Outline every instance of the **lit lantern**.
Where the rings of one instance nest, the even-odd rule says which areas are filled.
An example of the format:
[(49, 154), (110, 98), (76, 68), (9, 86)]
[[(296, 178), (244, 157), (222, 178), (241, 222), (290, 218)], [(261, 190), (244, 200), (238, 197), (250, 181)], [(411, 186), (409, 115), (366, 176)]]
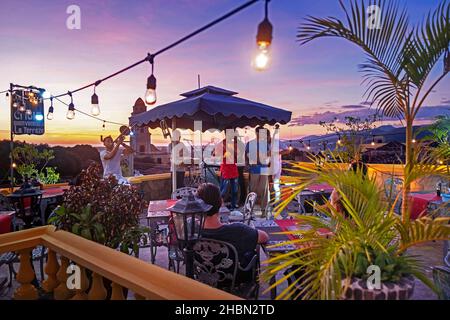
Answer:
[(193, 245), (200, 238), (203, 227), (206, 214), (213, 206), (207, 204), (201, 199), (197, 197), (192, 193), (189, 193), (169, 208), (175, 228), (176, 239), (183, 245), (186, 261), (186, 276), (193, 278)]

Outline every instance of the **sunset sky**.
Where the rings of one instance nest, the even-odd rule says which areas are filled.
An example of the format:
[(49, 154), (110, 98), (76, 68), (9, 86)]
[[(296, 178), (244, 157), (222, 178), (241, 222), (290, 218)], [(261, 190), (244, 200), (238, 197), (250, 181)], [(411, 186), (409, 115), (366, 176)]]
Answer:
[[(255, 51), (256, 28), (263, 17), (263, 2), (256, 4), (196, 37), (156, 58), (155, 63), (155, 75), (158, 81), (158, 105), (180, 99), (179, 94), (197, 88), (197, 74), (201, 75), (201, 85), (211, 85), (239, 92), (238, 96), (292, 111), (298, 125), (283, 128), (282, 137), (289, 139), (320, 132), (317, 122), (327, 116), (365, 108), (360, 75), (357, 64), (364, 61), (364, 56), (359, 49), (342, 40), (334, 39), (319, 40), (301, 47), (296, 40), (297, 26), (306, 15), (320, 16), (335, 15), (343, 17), (337, 0), (271, 0), (269, 16), (274, 28), (271, 67), (263, 72), (254, 71), (250, 63)], [(53, 94), (65, 92), (94, 81), (143, 58), (150, 52), (154, 52), (241, 4), (245, 0), (148, 0), (136, 1), (114, 0), (58, 0), (24, 1), (2, 0), (0, 8), (0, 91), (8, 89), (10, 82), (47, 88)], [(100, 100), (101, 118), (126, 124), (134, 101), (144, 94), (151, 66), (146, 63), (100, 85), (97, 90)], [(46, 134), (42, 136), (16, 136), (17, 140), (68, 145), (80, 143), (98, 144), (100, 134), (118, 134), (118, 125), (108, 125), (102, 130), (102, 123), (78, 113), (73, 121), (65, 118), (67, 107), (55, 102), (55, 119), (46, 123)], [(446, 77), (430, 96), (425, 105), (435, 108), (423, 113), (420, 121), (431, 119), (433, 115), (448, 112), (450, 104), (450, 77)], [(403, 0), (412, 21), (416, 22), (440, 2), (436, 0)], [(81, 7), (81, 30), (67, 30), (66, 25), (66, 9), (71, 3)], [(9, 139), (9, 110), (2, 96), (0, 102), (0, 139)], [(75, 107), (89, 113), (92, 88), (74, 95)], [(154, 143), (164, 143), (160, 130), (153, 130)], [(443, 72), (440, 61), (432, 77)]]

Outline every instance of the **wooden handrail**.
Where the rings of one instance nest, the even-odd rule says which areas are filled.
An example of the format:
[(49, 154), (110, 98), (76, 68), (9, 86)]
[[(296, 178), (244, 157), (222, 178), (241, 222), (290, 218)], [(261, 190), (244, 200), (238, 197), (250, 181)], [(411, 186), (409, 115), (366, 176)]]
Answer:
[(86, 268), (139, 295), (149, 299), (183, 300), (187, 299), (210, 300), (233, 300), (241, 298), (199, 282), (143, 261), (136, 258), (62, 230), (56, 231), (53, 226), (46, 226), (27, 230), (0, 235), (0, 253), (33, 248), (38, 245), (42, 245)]

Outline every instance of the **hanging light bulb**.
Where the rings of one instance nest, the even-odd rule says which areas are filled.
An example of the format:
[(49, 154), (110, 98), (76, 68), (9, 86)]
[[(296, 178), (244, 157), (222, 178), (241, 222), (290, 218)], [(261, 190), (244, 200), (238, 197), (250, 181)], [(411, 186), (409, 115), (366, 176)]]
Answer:
[(416, 143), (416, 139), (412, 139), (412, 143)]
[(6, 102), (9, 106), (10, 101), (10, 97), (9, 92), (6, 92), (5, 99), (6, 97)]
[(290, 141), (289, 148), (288, 146), (289, 151), (292, 151), (293, 149), (292, 143)]
[(98, 97), (95, 92), (96, 86), (94, 86), (94, 93), (91, 98), (91, 113), (93, 116), (97, 116), (100, 114), (99, 101)]
[(25, 112), (26, 111), (26, 107), (25, 104), (21, 103), (23, 104), (21, 104), (18, 106), (18, 110), (21, 112)]
[(308, 141), (307, 150), (310, 150), (311, 148), (310, 141)]
[(68, 109), (66, 116), (67, 119), (71, 120), (75, 118), (75, 107), (73, 102), (73, 98), (71, 92), (69, 92), (69, 95), (71, 99), (71, 103), (69, 104)]
[(105, 126), (105, 122), (104, 120), (102, 126), (103, 130), (105, 130), (106, 124)]
[(272, 42), (272, 35), (273, 27), (268, 18), (268, 2), (271, 0), (266, 0), (265, 5), (265, 17), (263, 21), (258, 25), (258, 29), (256, 38), (257, 42), (257, 47), (258, 51), (253, 63), (254, 67), (258, 70), (262, 70), (266, 69), (268, 65), (270, 60), (269, 55), (269, 48)]
[(153, 73), (154, 73), (154, 61), (153, 56), (149, 54), (147, 59), (151, 65), (151, 75), (148, 77), (147, 82), (147, 89), (145, 93), (144, 100), (147, 105), (151, 105), (155, 104), (157, 100), (156, 91), (156, 79)]
[(30, 109), (26, 109), (25, 114), (28, 115), (32, 115), (32, 110)]
[(374, 136), (372, 136), (372, 140), (371, 145), (374, 146), (375, 145), (375, 141)]
[(340, 135), (338, 135), (338, 137), (337, 144), (341, 145), (342, 143)]
[(51, 104), (48, 110), (47, 118), (48, 120), (52, 120), (53, 118), (54, 109), (53, 104), (53, 97), (50, 97), (50, 102)]

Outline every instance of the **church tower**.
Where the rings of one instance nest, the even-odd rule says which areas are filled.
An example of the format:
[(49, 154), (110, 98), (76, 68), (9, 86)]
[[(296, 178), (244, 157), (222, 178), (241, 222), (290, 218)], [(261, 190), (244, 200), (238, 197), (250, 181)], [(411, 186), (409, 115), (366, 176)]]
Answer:
[[(143, 126), (141, 127), (137, 127), (133, 129), (133, 136), (130, 137), (130, 143), (131, 147), (135, 150), (135, 156), (139, 157), (142, 156), (149, 155), (151, 152), (151, 134), (147, 126)], [(135, 103), (133, 107), (133, 111), (131, 115), (133, 116), (147, 111), (147, 108), (144, 102), (141, 98), (138, 98)]]

